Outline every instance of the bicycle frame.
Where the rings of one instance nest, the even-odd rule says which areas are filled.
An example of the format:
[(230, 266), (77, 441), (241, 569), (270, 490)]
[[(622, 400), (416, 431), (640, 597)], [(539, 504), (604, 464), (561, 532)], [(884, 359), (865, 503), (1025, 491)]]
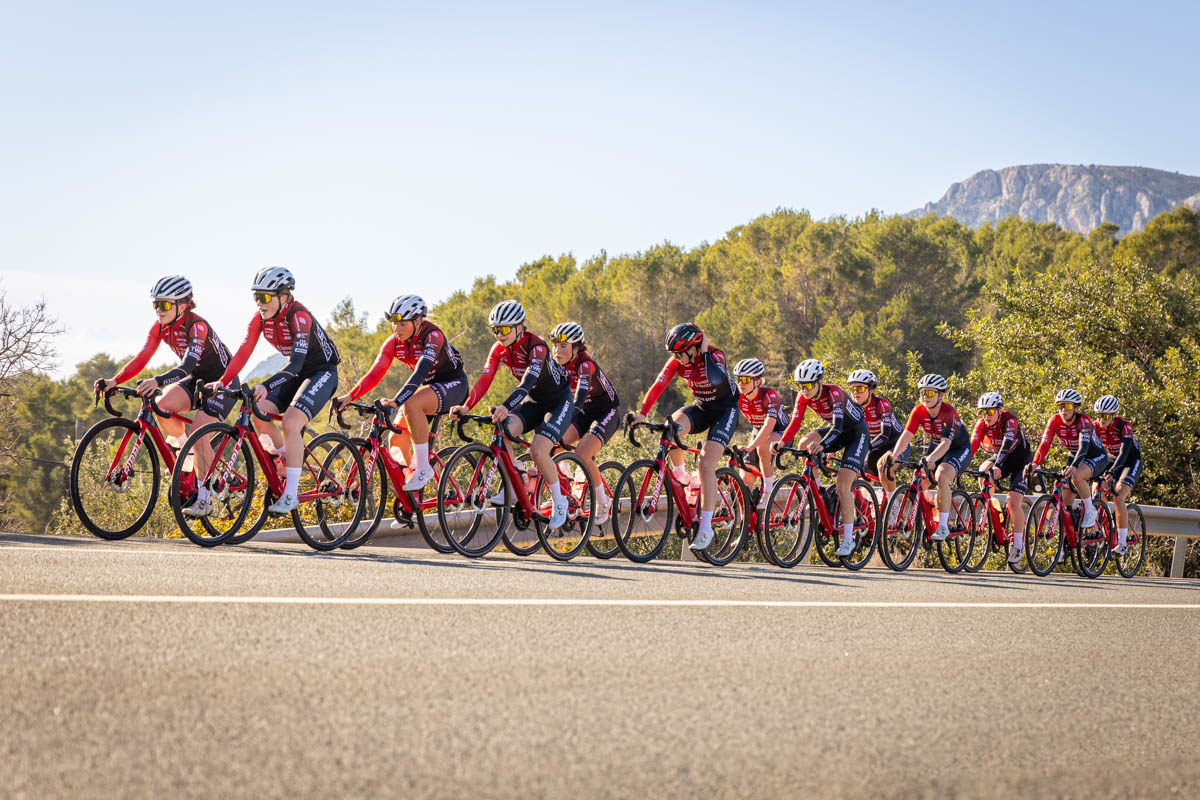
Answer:
[[(521, 522), (532, 520), (535, 515), (545, 519), (549, 518), (534, 508), (531, 492), (524, 489), (524, 473), (519, 470), (504, 444), (504, 436), (514, 443), (529, 448), (529, 441), (511, 435), (504, 424), (493, 422), (490, 416), (464, 414), (459, 417), (458, 426), (458, 436), (466, 442), (474, 441), (464, 434), (463, 425), (469, 421), (492, 425), (494, 429), (492, 438), (488, 445), (494, 458), (494, 463), (498, 463), (517, 496), (517, 508)], [(560, 489), (564, 496), (569, 496), (571, 489), (570, 479), (560, 471), (558, 475)], [(483, 462), (482, 458), (476, 466), (469, 484), (474, 486)], [(486, 481), (482, 485), (490, 485), (492, 475), (488, 475)], [(559, 441), (558, 445), (567, 449), (571, 449)]]
[[(931, 469), (927, 466), (922, 468), (918, 462), (902, 461), (897, 460), (893, 462), (899, 466), (909, 466), (914, 467), (913, 475), (909, 485), (915, 490), (918, 499), (917, 506), (918, 512), (922, 514), (923, 526), (923, 543), (932, 544), (932, 537), (938, 526), (936, 515), (938, 510), (936, 505), (928, 499), (922, 486), (922, 482), (928, 483), (936, 493), (937, 482)], [(971, 533), (968, 531), (957, 531), (952, 527), (946, 541)]]
[[(389, 418), (389, 409), (378, 401), (371, 405), (351, 402), (336, 412), (338, 423), (343, 430), (349, 430), (351, 426), (344, 422), (342, 415), (347, 407), (364, 415), (369, 413), (374, 415), (369, 432), (365, 438), (369, 445), (369, 452), (364, 457), (366, 476), (372, 476), (377, 463), (381, 464), (393, 486), (397, 488), (395, 495), (402, 511), (409, 514), (435, 509), (437, 505), (436, 494), (414, 506), (409, 493), (401, 490), (408, 478), (404, 471), (411, 468), (401, 464), (391, 455), (390, 448), (383, 445), (382, 437), (385, 430), (394, 433), (406, 432), (403, 427), (394, 425)], [(431, 446), (436, 436), (441, 415), (437, 415), (431, 425), (429, 442)], [(429, 462), (437, 470), (434, 459)]]
[(1006, 494), (1009, 490), (999, 486), (987, 471), (964, 470), (962, 474), (981, 479), (980, 496), (986, 506), (993, 533), (993, 543), (1001, 547), (1012, 542), (1014, 537), (1013, 533), (1007, 530), (1008, 517), (1002, 517), (996, 506), (995, 492), (998, 489)]
[[(103, 400), (106, 411), (114, 417), (124, 417), (122, 413), (111, 406), (110, 395), (117, 394), (128, 397), (138, 397), (141, 401), (141, 408), (135, 420), (139, 432), (127, 431), (123, 437), (105, 476), (105, 483), (114, 483), (114, 473), (123, 476), (128, 475), (147, 435), (161, 458), (168, 473), (175, 468), (175, 450), (167, 441), (155, 419), (155, 415), (165, 418), (175, 417), (190, 426), (192, 420), (188, 417), (159, 409), (153, 396), (145, 397), (138, 395), (135, 390), (125, 387), (118, 387), (104, 391)], [(135, 440), (127, 456), (125, 452), (131, 438)], [(96, 393), (96, 404), (100, 403), (100, 394)], [(120, 481), (122, 477), (117, 477), (116, 482)]]
[(1063, 489), (1074, 492), (1074, 488), (1061, 473), (1037, 470), (1037, 474), (1054, 479), (1054, 486), (1050, 493), (1057, 513), (1059, 522), (1062, 526), (1065, 547), (1076, 548), (1078, 544), (1078, 534), (1072, 516), (1068, 511), (1066, 503), (1062, 496)]
[[(807, 451), (788, 448), (781, 448), (776, 456), (776, 464), (778, 469), (785, 470), (780, 461), (780, 456), (786, 453), (792, 453), (805, 459), (803, 470), (799, 473), (804, 483), (806, 491), (811, 498), (818, 515), (818, 522), (825, 531), (836, 531), (835, 523), (831, 516), (823, 494), (822, 487), (814, 474), (814, 470), (818, 469), (828, 477), (836, 477), (837, 471), (824, 463), (824, 456), (815, 456)], [(789, 505), (794, 494), (786, 499)]]

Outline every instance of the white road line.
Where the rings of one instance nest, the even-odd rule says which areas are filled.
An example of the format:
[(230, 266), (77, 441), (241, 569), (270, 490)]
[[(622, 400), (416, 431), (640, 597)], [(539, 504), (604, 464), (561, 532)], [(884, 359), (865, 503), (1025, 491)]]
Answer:
[(818, 601), (627, 599), (505, 598), (435, 598), (264, 596), (35, 594), (0, 594), (0, 602), (41, 602), (187, 604), (345, 605), (408, 606), (428, 606), (631, 607), (804, 608), (905, 608), (1006, 609), (1174, 609), (1200, 610), (1199, 604), (1007, 602), (849, 601)]

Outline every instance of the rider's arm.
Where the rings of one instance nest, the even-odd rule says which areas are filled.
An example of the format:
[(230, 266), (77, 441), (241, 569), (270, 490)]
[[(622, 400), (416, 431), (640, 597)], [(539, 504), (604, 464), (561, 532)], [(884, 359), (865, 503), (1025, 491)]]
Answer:
[(578, 380), (573, 402), (576, 408), (581, 408), (590, 388), (590, 382), (595, 370), (592, 361), (584, 360), (579, 364), (578, 373)]
[(1008, 457), (1014, 450), (1019, 439), (1020, 431), (1019, 424), (1015, 418), (1010, 418), (1006, 424), (1004, 437), (1000, 445), (994, 458), (994, 464), (999, 465), (1004, 463)]
[(446, 344), (443, 333), (439, 330), (430, 330), (426, 337), (423, 351), (413, 368), (413, 372), (405, 384), (394, 397), (392, 401), (401, 406), (410, 399), (421, 386), (436, 363), (438, 357)]
[(674, 358), (669, 358), (645, 396), (639, 412), (643, 417), (649, 412), (662, 393), (665, 388), (674, 378), (678, 371), (678, 361)]
[(894, 431), (898, 434), (900, 429), (891, 407), (889, 401), (883, 398), (877, 398), (880, 420), (880, 434), (874, 439), (870, 441), (869, 445), (872, 450), (883, 445), (889, 437), (889, 434)]
[(762, 389), (765, 393), (765, 417), (763, 425), (758, 429), (751, 442), (747, 445), (747, 449), (755, 449), (768, 440), (771, 431), (773, 431), (781, 410), (778, 394), (773, 389)]
[(223, 385), (228, 385), (235, 379), (246, 364), (258, 341), (262, 329), (261, 318), (257, 313), (250, 321), (245, 339), (231, 359), (219, 381)]
[(1045, 429), (1040, 443), (1034, 455), (1032, 463), (1036, 467), (1040, 467), (1046, 456), (1057, 431), (1057, 427), (1058, 415), (1053, 415), (1048, 422)]
[(208, 328), (206, 323), (200, 320), (195, 320), (189, 330), (189, 347), (181, 364), (155, 378), (159, 386), (165, 386), (179, 381), (191, 376), (200, 361), (208, 335)]
[(468, 397), (464, 403), (468, 410), (473, 408), (487, 392), (493, 381), (500, 362), (503, 346), (496, 342), (491, 347), (484, 367), (477, 382), (474, 384)]
[(1078, 447), (1071, 460), (1070, 466), (1077, 467), (1085, 461), (1090, 450), (1093, 439), (1096, 435), (1091, 424), (1084, 425), (1081, 421), (1079, 433)]
[(974, 457), (982, 440), (983, 435), (987, 427), (985, 420), (980, 419), (976, 424), (972, 432), (970, 440), (971, 456)]
[(831, 411), (831, 418), (828, 430), (820, 442), (821, 448), (826, 448), (841, 435), (845, 424), (845, 417), (843, 409), (844, 402), (847, 402), (845, 398), (836, 396), (833, 389), (830, 389)]
[(529, 395), (545, 367), (545, 362), (550, 358), (548, 347), (542, 343), (530, 348), (528, 366), (517, 387), (502, 404), (511, 411), (523, 400)]
[(350, 390), (349, 395), (350, 400), (357, 400), (372, 390), (380, 381), (386, 373), (394, 359), (394, 339), (390, 336), (383, 342), (375, 361), (370, 368)]
[(1109, 471), (1116, 475), (1126, 466), (1131, 459), (1133, 451), (1136, 447), (1132, 426), (1127, 423), (1124, 429), (1120, 450)]
[(927, 418), (928, 412), (924, 405), (918, 403), (913, 409), (892, 451), (895, 456), (901, 454), (912, 440), (921, 423), (923, 418)]
[(788, 425), (782, 435), (781, 442), (784, 446), (789, 445), (799, 430), (808, 406), (806, 399), (802, 394), (798, 394), (795, 401), (792, 417)]
[(288, 322), (292, 335), (292, 351), (288, 362), (280, 372), (299, 377), (307, 358), (309, 341), (312, 325), (312, 319), (307, 311), (297, 311), (291, 315)]
[(141, 351), (122, 367), (113, 380), (114, 384), (120, 384), (136, 375), (144, 368), (159, 346), (160, 341), (158, 324), (154, 324), (151, 328), (145, 343)]

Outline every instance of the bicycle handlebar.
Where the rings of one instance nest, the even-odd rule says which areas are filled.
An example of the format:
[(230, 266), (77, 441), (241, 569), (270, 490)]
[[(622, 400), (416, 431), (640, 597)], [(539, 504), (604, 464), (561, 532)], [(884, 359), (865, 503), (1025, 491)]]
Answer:
[(1012, 491), (1010, 487), (1006, 486), (998, 480), (993, 479), (989, 471), (981, 470), (973, 470), (967, 469), (960, 473), (956, 481), (961, 489), (961, 479), (963, 476), (974, 477), (980, 479), (986, 478), (998, 490), (1002, 492)]
[(473, 422), (491, 425), (513, 443), (525, 445), (524, 440), (511, 434), (506, 425), (494, 422), (490, 415), (462, 414), (457, 418), (456, 425), (457, 434), (462, 441), (469, 443), (475, 441), (466, 435), (464, 430), (466, 422)]
[(119, 395), (127, 397), (136, 397), (141, 400), (144, 405), (148, 405), (157, 416), (165, 419), (173, 416), (171, 412), (164, 411), (158, 407), (154, 395), (142, 396), (134, 388), (117, 386), (110, 388), (106, 387), (99, 392), (94, 392), (97, 406), (102, 395), (106, 411), (113, 416), (122, 418), (124, 414), (112, 407), (110, 398), (114, 395)]
[(775, 453), (774, 461), (777, 468), (781, 470), (785, 470), (782, 457), (788, 454), (807, 459), (812, 460), (814, 464), (826, 474), (832, 474), (836, 471), (824, 463), (828, 455), (823, 452), (816, 454), (812, 453), (806, 450), (782, 446)]
[(678, 432), (680, 426), (672, 420), (668, 419), (662, 423), (654, 423), (644, 420), (633, 422), (629, 420), (633, 413), (626, 415), (626, 437), (634, 446), (640, 448), (641, 444), (636, 437), (637, 428), (642, 427), (662, 433), (669, 433), (669, 437), (674, 445), (682, 450), (687, 450), (686, 445), (680, 440)]

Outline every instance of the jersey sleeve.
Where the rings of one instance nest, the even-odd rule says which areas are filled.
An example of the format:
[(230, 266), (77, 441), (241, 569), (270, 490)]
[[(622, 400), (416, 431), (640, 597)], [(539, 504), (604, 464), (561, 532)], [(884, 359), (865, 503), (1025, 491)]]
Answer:
[(492, 345), (483, 369), (464, 404), (468, 409), (472, 409), (482, 398), (486, 394), (494, 379), (497, 368), (498, 369), (503, 348), (497, 341)]
[(1048, 452), (1057, 431), (1057, 427), (1058, 415), (1053, 415), (1048, 421), (1043, 433), (1042, 437), (1033, 459), (1034, 465), (1040, 466), (1043, 462)]
[(421, 386), (433, 368), (441, 351), (445, 344), (444, 334), (437, 330), (432, 330), (426, 337), (421, 355), (414, 365), (412, 374), (392, 400), (398, 405), (403, 405)]
[(783, 417), (781, 403), (778, 393), (771, 389), (766, 389), (764, 408), (765, 414), (764, 425), (772, 424)]
[(916, 434), (922, 422), (928, 418), (928, 412), (923, 404), (918, 403), (911, 412), (905, 425), (904, 430), (911, 434)]
[(246, 364), (258, 341), (262, 328), (260, 316), (256, 314), (250, 321), (245, 338), (237, 351), (231, 358), (225, 371), (219, 380), (222, 385), (228, 385), (235, 379)]
[(1016, 447), (1020, 434), (1019, 424), (1016, 418), (1010, 416), (1007, 420), (1005, 425), (1004, 436), (996, 454), (996, 463), (1001, 464)]
[(536, 344), (530, 349), (528, 366), (519, 384), (505, 401), (503, 405), (511, 411), (531, 392), (546, 365), (546, 361), (549, 357), (549, 351), (547, 346), (543, 344)]
[(151, 328), (141, 351), (122, 367), (115, 377), (113, 382), (120, 384), (138, 374), (148, 363), (156, 351), (160, 343), (159, 326), (155, 323)]
[(1121, 446), (1118, 454), (1109, 470), (1116, 474), (1126, 466), (1131, 459), (1132, 455), (1136, 448), (1136, 440), (1133, 433), (1133, 429), (1131, 424), (1126, 422), (1122, 429), (1122, 435)]
[(976, 424), (971, 434), (970, 443), (971, 453), (972, 457), (976, 454), (987, 427), (985, 420), (980, 419)]
[(674, 357), (669, 357), (656, 379), (647, 392), (640, 409), (640, 414), (644, 416), (651, 410), (665, 389), (671, 382), (678, 372), (678, 361)]
[(351, 400), (357, 400), (377, 386), (390, 367), (394, 359), (394, 337), (388, 337), (383, 343), (375, 361), (367, 372), (351, 389), (349, 393)]
[(807, 401), (802, 394), (798, 394), (795, 401), (792, 416), (782, 435), (781, 441), (785, 445), (789, 445), (799, 430), (807, 409)]
[(582, 407), (584, 401), (591, 387), (591, 381), (594, 375), (595, 371), (594, 363), (589, 360), (585, 360), (580, 362), (578, 369), (578, 380), (573, 402), (576, 408)]

